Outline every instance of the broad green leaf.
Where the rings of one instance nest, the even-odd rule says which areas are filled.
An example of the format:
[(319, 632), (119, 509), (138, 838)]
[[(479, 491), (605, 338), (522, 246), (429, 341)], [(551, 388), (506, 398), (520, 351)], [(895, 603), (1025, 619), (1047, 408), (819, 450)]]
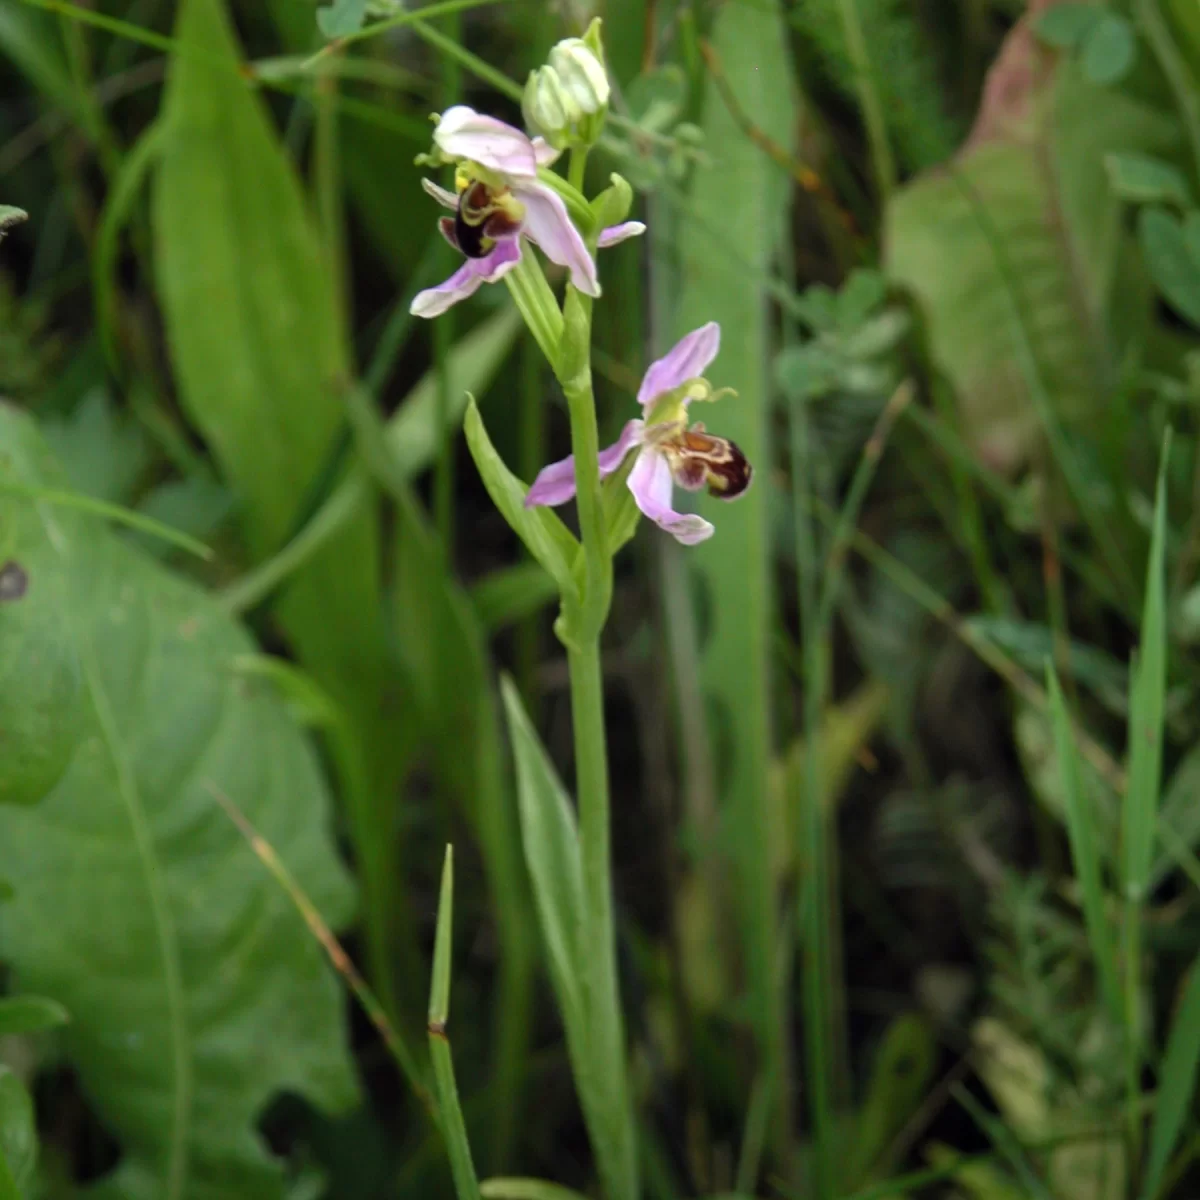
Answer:
[(1146, 206), (1138, 215), (1138, 235), (1147, 268), (1156, 286), (1170, 305), (1195, 326), (1200, 327), (1200, 258), (1191, 253), (1185, 234), (1185, 227), (1177, 216), (1163, 208)]
[(10, 1200), (4, 1191), (6, 1182), (13, 1184), (12, 1200), (18, 1200), (24, 1193), (25, 1185), (32, 1181), (38, 1153), (35, 1118), (32, 1101), (17, 1075), (5, 1065), (0, 1064), (0, 1200)]
[(143, 428), (115, 406), (109, 394), (100, 386), (87, 393), (68, 417), (47, 419), (43, 424), (43, 433), (57, 460), (63, 467), (73, 489), (102, 500), (123, 504), (131, 500), (137, 484), (150, 462), (151, 448)]
[[(92, 514), (0, 492), (0, 541), (28, 578), (24, 594), (0, 606), (0, 644), (32, 657), (4, 659), (0, 696), (27, 715), (19, 726), (0, 714), (10, 745), (35, 747), (53, 737), (57, 769), (21, 779), (30, 807), (0, 806), (0, 842), (15, 896), (0, 909), (0, 948), (20, 987), (60, 1002), (73, 1015), (60, 1040), (99, 1115), (122, 1146), (122, 1162), (104, 1191), (127, 1200), (216, 1200), (234, 1195), (283, 1197), (283, 1172), (254, 1131), (264, 1107), (283, 1088), (334, 1112), (355, 1097), (338, 989), (309, 933), (283, 894), (256, 868), (251, 850), (216, 804), (214, 789), (239, 805), (297, 875), (330, 924), (344, 924), (351, 907), (351, 889), (327, 833), (328, 797), (313, 751), (268, 688), (254, 686), (235, 665), (256, 646), (209, 598), (109, 532)], [(32, 484), (60, 483), (48, 451), (29, 420), (0, 407), (0, 476)], [(44, 682), (49, 668), (70, 680), (63, 701)]]
[[(153, 203), (159, 282), (171, 354), (185, 410), (204, 435), (239, 504), (249, 544), (256, 558), (267, 558), (294, 533), (317, 481), (327, 469), (343, 415), (339, 390), (349, 373), (335, 293), (302, 189), (259, 97), (247, 87), (222, 0), (182, 0), (175, 32), (177, 43), (161, 115), (164, 129)], [(387, 998), (391, 978), (383, 963), (401, 905), (392, 858), (391, 800), (403, 769), (404, 739), (394, 736), (400, 707), (382, 616), (378, 510), (367, 502), (352, 506), (336, 530), (291, 578), (279, 601), (278, 614), (301, 662), (344, 712), (368, 783), (371, 806), (352, 805), (352, 833), (365, 871), (366, 921), (371, 935), (373, 979)]]
[(1158, 1072), (1158, 1088), (1145, 1171), (1140, 1195), (1143, 1200), (1152, 1200), (1157, 1196), (1172, 1153), (1191, 1111), (1200, 1059), (1200, 967), (1194, 963), (1186, 977)]
[(1048, 45), (1063, 49), (1069, 49), (1079, 45), (1100, 19), (1102, 15), (1102, 9), (1094, 3), (1062, 3), (1053, 6), (1039, 14), (1034, 24), (1034, 29), (1039, 39)]
[(476, 466), (493, 502), (533, 557), (555, 580), (566, 603), (574, 599), (579, 591), (571, 571), (579, 551), (579, 543), (553, 511), (544, 507), (526, 508), (524, 502), (528, 488), (511, 473), (490, 441), (475, 403), (468, 404), (464, 425), (467, 442)]
[(1155, 202), (1172, 203), (1184, 208), (1190, 201), (1190, 190), (1184, 175), (1177, 167), (1159, 158), (1143, 154), (1114, 152), (1105, 157), (1105, 165), (1113, 191), (1123, 200), (1138, 204)]
[(1085, 35), (1082, 42), (1080, 63), (1085, 77), (1094, 84), (1107, 85), (1118, 82), (1132, 66), (1136, 51), (1136, 38), (1130, 22), (1118, 13), (1105, 14)]
[[(1115, 197), (1106, 205), (1105, 157), (1116, 150), (1162, 156), (1177, 145), (1177, 127), (1162, 115), (1129, 95), (1087, 84), (1074, 64), (1062, 60), (1049, 83), (1039, 85), (1025, 54), (1003, 52), (991, 72), (977, 123), (952, 172), (934, 172), (912, 181), (897, 193), (886, 214), (885, 259), (892, 281), (911, 290), (926, 316), (932, 353), (955, 387), (965, 438), (988, 465), (1008, 472), (1024, 466), (1042, 433), (1012, 314), (1018, 310), (1055, 416), (1066, 424), (1094, 431), (1127, 341), (1150, 319), (1153, 298), (1120, 239)], [(995, 246), (1001, 248), (1010, 271), (1003, 270)], [(1082, 6), (1061, 5), (1050, 12)]]
[(367, 0), (335, 0), (327, 7), (318, 8), (316, 15), (317, 23), (322, 34), (329, 39), (339, 38), (358, 31), (362, 26), (367, 11)]
[(39, 1032), (68, 1023), (69, 1015), (63, 1005), (41, 996), (22, 996), (0, 998), (0, 1036)]
[[(769, 699), (771, 686), (770, 645), (774, 621), (768, 504), (771, 489), (759, 487), (729, 505), (701, 498), (697, 508), (717, 526), (713, 538), (686, 553), (704, 588), (711, 628), (700, 663), (701, 684), (716, 716), (710, 739), (723, 748), (720, 799), (729, 832), (728, 852), (734, 866), (750, 1015), (762, 1066), (783, 1062), (784, 1018), (776, 957), (778, 901), (766, 863), (772, 858), (768, 768), (771, 756)], [(760, 472), (771, 461), (777, 445), (769, 431), (771, 319), (767, 297), (750, 283), (770, 269), (783, 240), (790, 195), (789, 178), (739, 127), (711, 76), (704, 87), (704, 144), (712, 165), (696, 169), (690, 193), (690, 214), (679, 231), (679, 254), (682, 288), (671, 331), (678, 337), (713, 319), (722, 325), (722, 352), (706, 373), (715, 385), (736, 388), (738, 396), (720, 401), (704, 419), (713, 431), (733, 440)], [(731, 89), (759, 128), (782, 146), (790, 145), (798, 123), (783, 5), (772, 2), (723, 6), (715, 13), (710, 39)], [(724, 252), (717, 231), (736, 231), (736, 259)]]

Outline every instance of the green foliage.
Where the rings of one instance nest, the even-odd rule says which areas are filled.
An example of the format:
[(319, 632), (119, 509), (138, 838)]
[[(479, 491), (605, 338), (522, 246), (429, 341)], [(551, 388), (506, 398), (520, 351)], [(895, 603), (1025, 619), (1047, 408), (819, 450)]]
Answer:
[[(647, 236), (595, 256), (603, 294), (582, 296), (529, 240), (519, 266), (431, 329), (409, 312), (413, 296), (462, 264), (442, 242), (414, 154), (429, 147), (429, 114), (460, 104), (516, 121), (522, 84), (560, 37), (601, 37), (588, 5), (465, 0), (183, 0), (177, 5), (30, 0), (0, 7), (0, 49), (14, 68), (0, 127), (0, 265), (0, 393), (0, 468), (0, 1200), (87, 1194), (133, 1200), (397, 1195), (502, 1200), (746, 1200), (768, 1194), (884, 1200), (916, 1194), (1103, 1200), (1193, 1195), (1200, 1173), (1196, 1105), (1200, 559), (1200, 21), (1194, 0), (821, 0), (602, 5), (612, 103), (599, 142), (540, 171), (584, 236), (632, 216)], [(628, 483), (635, 455), (598, 483), (594, 450), (628, 419), (646, 361), (713, 318), (724, 344), (707, 377), (736, 394), (688, 411), (754, 463), (754, 488), (734, 505), (675, 492), (717, 526), (706, 545), (682, 550), (641, 517)], [(526, 483), (567, 447), (580, 464), (579, 504), (529, 510)], [(353, 892), (340, 848), (359, 882), (362, 927), (339, 947)], [(330, 963), (370, 1020), (347, 1029)]]
[[(720, 513), (717, 535), (693, 551), (692, 562), (705, 594), (711, 625), (700, 663), (700, 683), (715, 708), (711, 736), (727, 748), (717, 786), (730, 835), (728, 853), (737, 882), (739, 928), (745, 961), (748, 1017), (756, 1039), (759, 1069), (772, 1075), (782, 1062), (783, 1004), (776, 962), (778, 903), (764, 865), (770, 858), (770, 822), (767, 771), (771, 751), (769, 657), (771, 594), (767, 491), (759, 487)], [(745, 294), (746, 271), (765, 271), (782, 243), (786, 177), (758, 148), (746, 140), (714, 83), (705, 88), (703, 119), (705, 143), (714, 165), (696, 172), (690, 193), (692, 219), (679, 231), (678, 252), (686, 289), (678, 296), (672, 331), (679, 336), (713, 319), (722, 325), (722, 352), (708, 373), (715, 383), (736, 379), (738, 398), (721, 403), (720, 432), (735, 441), (751, 461), (766, 466), (770, 460), (769, 422), (768, 315), (760, 297)], [(773, 3), (753, 8), (722, 8), (709, 35), (732, 89), (765, 133), (786, 145), (797, 111), (780, 7)], [(741, 264), (712, 254), (711, 228), (740, 229)]]
[(891, 278), (914, 293), (927, 320), (932, 353), (955, 387), (962, 433), (986, 463), (1008, 473), (1026, 465), (1045, 421), (1023, 362), (1015, 313), (1025, 329), (1045, 394), (1051, 398), (1053, 419), (1081, 429), (1095, 420), (1124, 348), (1145, 327), (1151, 299), (1119, 238), (1112, 200), (1106, 200), (1104, 157), (1114, 151), (1153, 154), (1172, 146), (1175, 134), (1163, 115), (1126, 95), (1092, 87), (1069, 64), (1061, 66), (1047, 85), (1030, 87), (1023, 59), (1004, 63), (1005, 76), (995, 79), (971, 138), (954, 168), (916, 180), (897, 195), (887, 216), (887, 262)]
[[(943, 85), (938, 75), (934, 50), (911, 6), (899, 0), (803, 0), (791, 8), (792, 24), (818, 44), (827, 69), (845, 94), (856, 97), (864, 86), (876, 92), (880, 111), (903, 165), (917, 171), (943, 161), (952, 152), (959, 133), (948, 113)], [(861, 54), (856, 54), (852, 30), (858, 30), (862, 41)]]
[[(356, 1096), (340, 1028), (340, 1002), (315, 945), (270, 881), (246, 869), (249, 851), (215, 804), (214, 791), (233, 796), (300, 875), (329, 920), (340, 924), (349, 914), (351, 890), (323, 829), (329, 803), (312, 752), (273, 697), (239, 679), (233, 663), (252, 650), (252, 641), (194, 586), (169, 575), (84, 513), (7, 495), (0, 503), (12, 558), (28, 576), (27, 590), (4, 606), (5, 643), (41, 660), (37, 670), (6, 663), (5, 701), (25, 715), (20, 744), (39, 750), (38, 762), (5, 764), (15, 792), (32, 807), (0, 809), (0, 834), (15, 895), (0, 912), (2, 945), (22, 984), (65, 1006), (73, 1014), (62, 1041), (94, 1103), (123, 1145), (124, 1158), (109, 1188), (123, 1196), (228, 1196), (230, 1187), (283, 1196), (282, 1172), (251, 1129), (263, 1105), (280, 1088), (296, 1090), (333, 1112)], [(33, 484), (57, 482), (57, 471), (29, 420), (5, 409), (0, 416), (0, 453), (6, 477)], [(55, 660), (68, 700), (48, 689)]]
[(21, 1081), (8, 1067), (0, 1065), (0, 1199), (5, 1200), (19, 1200), (34, 1176), (38, 1151), (33, 1104)]

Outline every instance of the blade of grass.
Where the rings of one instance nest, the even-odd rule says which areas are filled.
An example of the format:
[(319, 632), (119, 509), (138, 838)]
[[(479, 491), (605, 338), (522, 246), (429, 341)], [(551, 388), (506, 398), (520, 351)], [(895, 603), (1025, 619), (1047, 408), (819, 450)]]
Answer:
[(1152, 862), (1160, 792), (1167, 652), (1164, 566), (1166, 531), (1166, 484), (1171, 435), (1169, 427), (1163, 439), (1137, 661), (1133, 668), (1129, 724), (1129, 767), (1128, 786), (1122, 811), (1122, 879), (1125, 903), (1123, 951), (1126, 1048), (1127, 1120), (1132, 1165), (1138, 1161), (1141, 1140), (1140, 1077), (1144, 1038), (1141, 1026), (1141, 937), (1142, 914)]
[(838, 0), (838, 10), (851, 66), (868, 136), (875, 180), (881, 208), (885, 206), (896, 184), (896, 173), (885, 116), (880, 96), (875, 86), (875, 71), (870, 60), (865, 33), (857, 0)]
[(413, 1052), (387, 1016), (384, 1009), (311, 901), (271, 846), (261, 836), (233, 800), (210, 781), (206, 781), (207, 789), (245, 838), (257, 857), (287, 895), (328, 957), (333, 967), (342, 977), (360, 1004), (405, 1078), (435, 1126), (440, 1128), (441, 1117), (433, 1096), (429, 1093)]
[(1071, 721), (1054, 666), (1046, 662), (1047, 691), (1065, 800), (1068, 831), (1075, 872), (1080, 884), (1085, 921), (1095, 963), (1098, 971), (1101, 995), (1112, 1019), (1119, 1024), (1121, 1016), (1120, 996), (1114, 939), (1108, 923), (1100, 854), (1096, 843), (1093, 815), (1089, 801), (1081, 782)]
[(0, 482), (0, 490), (36, 501), (77, 509), (142, 532), (176, 546), (205, 561), (212, 561), (213, 553), (209, 547), (188, 535), (141, 513), (79, 493), (27, 484), (6, 478)]
[(453, 882), (453, 863), (452, 846), (447, 845), (442, 873), (428, 1014), (428, 1035), (440, 1108), (445, 1118), (444, 1133), (458, 1200), (480, 1200), (480, 1192), (459, 1100), (450, 1047), (446, 1030), (449, 1013), (451, 973)]
[(1169, 1159), (1190, 1112), (1200, 1058), (1200, 961), (1194, 963), (1188, 974), (1159, 1068), (1159, 1081), (1154, 1119), (1152, 1123), (1146, 1169), (1140, 1194), (1141, 1200), (1153, 1200), (1159, 1193)]

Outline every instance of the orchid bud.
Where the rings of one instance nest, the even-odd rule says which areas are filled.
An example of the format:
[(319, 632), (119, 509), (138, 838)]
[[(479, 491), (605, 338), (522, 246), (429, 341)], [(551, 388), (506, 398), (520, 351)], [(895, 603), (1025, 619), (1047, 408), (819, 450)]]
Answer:
[(557, 74), (581, 111), (589, 115), (594, 115), (602, 111), (607, 105), (610, 93), (609, 81), (603, 64), (582, 38), (571, 38), (559, 42), (552, 49), (549, 56), (549, 64)]
[(522, 98), (522, 111), (527, 126), (536, 133), (540, 133), (549, 144), (560, 150), (570, 144), (573, 130), (584, 115), (554, 69), (549, 66), (544, 66), (530, 73)]
[(599, 34), (599, 19), (593, 21), (584, 38), (569, 38), (557, 43), (550, 52), (548, 64), (530, 73), (522, 99), (522, 110), (529, 127), (557, 149), (575, 146), (591, 146), (597, 141), (606, 115), (610, 91)]

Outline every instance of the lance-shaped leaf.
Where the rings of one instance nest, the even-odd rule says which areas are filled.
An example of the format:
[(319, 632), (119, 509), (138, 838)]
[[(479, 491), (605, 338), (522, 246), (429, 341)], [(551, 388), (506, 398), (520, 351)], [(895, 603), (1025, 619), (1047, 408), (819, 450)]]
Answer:
[[(87, 512), (37, 501), (0, 488), (0, 560), (18, 567), (25, 585), (0, 603), (0, 696), (28, 710), (24, 723), (4, 730), (34, 769), (15, 782), (28, 805), (0, 805), (0, 842), (14, 895), (0, 910), (0, 954), (13, 967), (19, 986), (63, 1004), (73, 1017), (60, 1037), (90, 1099), (121, 1146), (122, 1161), (102, 1192), (130, 1200), (215, 1200), (232, 1196), (283, 1197), (283, 1172), (253, 1128), (272, 1095), (284, 1088), (331, 1111), (355, 1098), (337, 984), (289, 901), (253, 863), (252, 852), (214, 801), (214, 791), (231, 796), (287, 862), (330, 923), (344, 923), (351, 905), (351, 888), (327, 835), (328, 799), (314, 753), (268, 684), (249, 679), (235, 664), (256, 647), (208, 596), (144, 556)], [(30, 421), (0, 406), (0, 482), (61, 486), (62, 479)], [(65, 733), (56, 726), (57, 697), (30, 664), (40, 655), (72, 688)], [(38, 737), (54, 743), (54, 754), (35, 753)]]

